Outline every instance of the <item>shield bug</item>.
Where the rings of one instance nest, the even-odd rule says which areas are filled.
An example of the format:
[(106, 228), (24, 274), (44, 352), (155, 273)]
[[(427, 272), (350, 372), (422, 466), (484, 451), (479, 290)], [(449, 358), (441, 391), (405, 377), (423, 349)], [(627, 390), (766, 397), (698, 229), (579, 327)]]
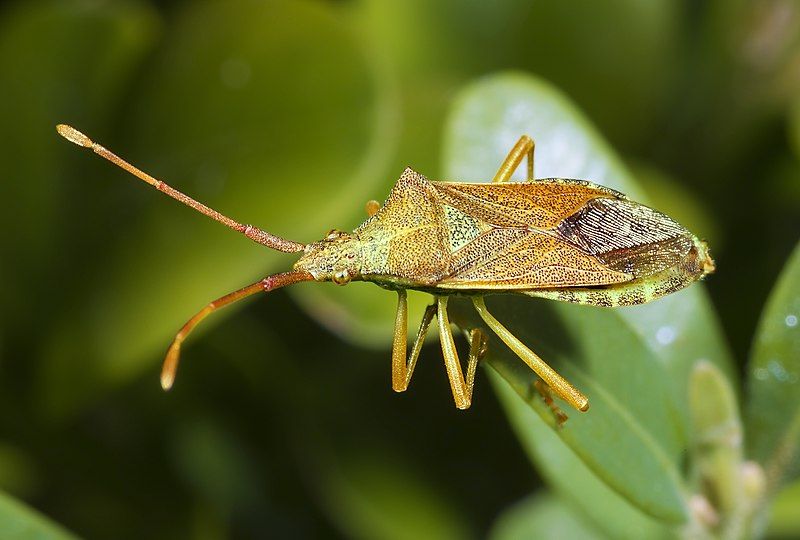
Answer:
[[(470, 407), (476, 367), (486, 348), (486, 336), (477, 328), (468, 334), (469, 348), (466, 378), (458, 357), (447, 312), (448, 298), (453, 295), (469, 296), (484, 323), (544, 381), (537, 384), (549, 405), (551, 392), (582, 412), (589, 408), (589, 399), (551, 368), (489, 313), (483, 300), (485, 294), (512, 293), (589, 305), (611, 307), (641, 304), (679, 290), (715, 270), (706, 244), (666, 215), (631, 200), (620, 192), (582, 180), (553, 178), (534, 180), (534, 141), (523, 135), (501, 165), (491, 183), (433, 182), (407, 167), (382, 206), (372, 201), (367, 205), (368, 219), (352, 232), (332, 230), (320, 241), (304, 244), (280, 238), (256, 227), (234, 221), (134, 167), (70, 126), (59, 125), (56, 130), (71, 142), (90, 149), (173, 198), (274, 250), (302, 254), (291, 271), (272, 275), (209, 303), (181, 328), (167, 351), (160, 380), (164, 390), (173, 385), (182, 343), (197, 324), (214, 311), (249, 296), (304, 281), (331, 281), (342, 286), (354, 280), (369, 281), (398, 294), (392, 353), (392, 388), (400, 393), (408, 388), (427, 331), (436, 316), (444, 360), (456, 406), (461, 410)], [(431, 293), (435, 300), (426, 310), (410, 353), (407, 355), (407, 289)], [(527, 157), (527, 182), (511, 182), (512, 174)]]

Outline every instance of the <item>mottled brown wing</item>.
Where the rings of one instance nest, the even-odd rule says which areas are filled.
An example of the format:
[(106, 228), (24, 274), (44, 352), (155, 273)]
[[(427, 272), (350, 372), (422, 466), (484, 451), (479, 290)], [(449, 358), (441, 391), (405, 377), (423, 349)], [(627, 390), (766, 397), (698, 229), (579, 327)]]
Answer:
[[(462, 289), (478, 288), (515, 290), (570, 287), (593, 287), (624, 283), (659, 271), (678, 263), (692, 246), (692, 237), (685, 229), (669, 218), (647, 207), (628, 200), (617, 192), (581, 181), (554, 179), (522, 184), (434, 184), (442, 198), (452, 251), (449, 273), (438, 285), (443, 288)], [(453, 242), (452, 238), (462, 238), (460, 243)]]
[(443, 203), (479, 220), (497, 227), (522, 227), (543, 229), (554, 228), (565, 218), (574, 214), (590, 201), (599, 197), (625, 199), (624, 195), (616, 191), (581, 180), (545, 179), (534, 182), (522, 183), (496, 183), (490, 184), (431, 182)]
[(595, 257), (585, 253), (558, 237), (539, 231), (505, 228), (494, 228), (482, 234), (474, 241), (452, 254), (451, 273), (436, 285), (444, 288), (461, 289), (485, 288), (490, 289), (522, 289), (603, 285), (631, 281), (632, 275), (609, 269)]

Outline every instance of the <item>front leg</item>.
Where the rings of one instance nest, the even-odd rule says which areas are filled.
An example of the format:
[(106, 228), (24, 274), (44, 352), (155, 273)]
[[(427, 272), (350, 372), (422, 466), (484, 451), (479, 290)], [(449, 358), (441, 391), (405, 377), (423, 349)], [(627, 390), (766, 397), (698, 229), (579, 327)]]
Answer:
[(407, 292), (403, 290), (398, 290), (398, 305), (396, 315), (392, 353), (392, 387), (395, 392), (402, 392), (408, 389), (426, 335), (436, 311), (436, 305), (431, 305), (427, 307), (421, 323), (409, 358), (406, 358), (407, 344)]

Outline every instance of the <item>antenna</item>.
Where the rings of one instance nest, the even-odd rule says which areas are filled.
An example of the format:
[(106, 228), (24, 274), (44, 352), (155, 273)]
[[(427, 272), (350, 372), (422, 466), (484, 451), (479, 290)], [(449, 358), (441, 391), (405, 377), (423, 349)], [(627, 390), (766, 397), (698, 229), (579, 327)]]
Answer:
[(291, 253), (303, 251), (306, 245), (279, 237), (253, 226), (240, 223), (210, 208), (144, 172), (95, 142), (81, 132), (66, 124), (58, 124), (56, 128), (59, 134), (74, 144), (87, 148), (174, 199), (246, 236), (257, 243), (282, 252)]
[(218, 309), (257, 293), (268, 292), (285, 286), (304, 281), (309, 281), (314, 279), (313, 275), (307, 272), (296, 270), (268, 276), (259, 281), (228, 294), (211, 302), (189, 319), (176, 335), (167, 352), (163, 365), (161, 375), (161, 385), (164, 390), (169, 390), (173, 385), (179, 361), (181, 345), (186, 338), (197, 325), (210, 314)]

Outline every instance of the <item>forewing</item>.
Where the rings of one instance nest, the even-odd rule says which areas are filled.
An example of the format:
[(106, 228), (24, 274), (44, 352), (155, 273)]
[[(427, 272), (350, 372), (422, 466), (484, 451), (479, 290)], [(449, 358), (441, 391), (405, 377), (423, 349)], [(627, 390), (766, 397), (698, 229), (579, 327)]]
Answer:
[(496, 227), (519, 227), (545, 229), (556, 227), (561, 221), (577, 212), (590, 201), (599, 197), (624, 199), (624, 195), (610, 189), (579, 180), (553, 179), (546, 179), (525, 183), (482, 184), (434, 182), (434, 186), (443, 203), (453, 207), (474, 218)]
[(488, 289), (523, 289), (604, 285), (624, 282), (632, 279), (632, 275), (610, 269), (595, 257), (584, 253), (564, 240), (545, 232), (522, 229), (496, 228), (486, 232), (469, 244), (452, 255), (450, 275), (437, 285), (444, 288), (463, 289), (475, 288)]
[[(469, 241), (453, 242), (448, 276), (439, 283), (442, 288), (529, 289), (606, 286), (623, 283), (655, 273), (680, 263), (693, 245), (693, 236), (681, 226), (663, 214), (627, 199), (615, 191), (581, 181), (551, 179), (532, 183), (484, 184), (437, 183), (435, 187), (444, 205), (453, 208), (446, 215), (460, 215), (460, 221), (446, 224), (453, 229), (472, 231)], [(469, 216), (471, 227), (464, 227), (464, 215)]]

